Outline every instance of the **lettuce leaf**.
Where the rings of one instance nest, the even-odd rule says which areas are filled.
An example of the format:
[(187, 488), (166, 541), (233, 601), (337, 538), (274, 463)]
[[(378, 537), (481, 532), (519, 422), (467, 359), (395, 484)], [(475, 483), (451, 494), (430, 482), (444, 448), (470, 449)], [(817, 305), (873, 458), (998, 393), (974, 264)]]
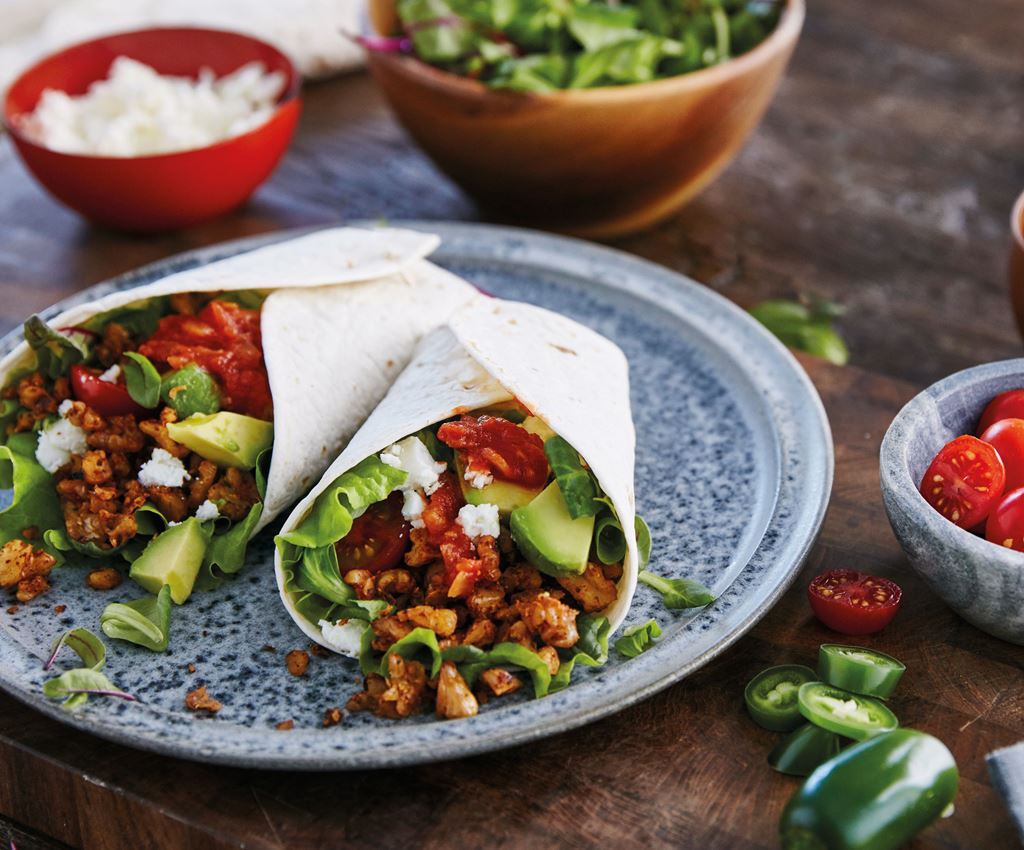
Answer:
[[(388, 659), (395, 654), (407, 659), (426, 650), (431, 654), (430, 678), (438, 675), (442, 662), (442, 656), (435, 633), (430, 629), (418, 627), (392, 645), (383, 656), (375, 672), (383, 676), (387, 676), (388, 666)], [(372, 634), (372, 628), (366, 631)]]
[[(200, 574), (200, 589), (212, 589), (221, 585), (226, 576), (235, 574), (241, 570), (244, 565), (248, 543), (262, 514), (263, 506), (262, 502), (256, 502), (244, 519), (234, 523), (226, 530), (214, 534), (207, 548)], [(217, 525), (221, 524), (222, 520), (216, 520)]]
[(495, 645), (487, 651), (475, 646), (463, 645), (448, 648), (442, 652), (443, 659), (455, 662), (459, 667), (459, 671), (469, 686), (473, 687), (480, 673), (493, 667), (513, 667), (526, 670), (531, 676), (535, 698), (546, 696), (549, 690), (552, 677), (547, 663), (536, 653), (518, 643), (504, 642)]
[[(382, 463), (377, 456), (371, 456), (337, 478), (316, 500), (311, 511), (298, 527), (275, 538), (284, 555), (288, 556), (293, 563), (298, 560), (299, 554), (294, 548), (318, 548), (332, 544), (344, 537), (351, 529), (354, 519), (362, 514), (367, 507), (386, 498), (405, 481), (408, 473)], [(284, 544), (292, 544), (288, 549)]]
[(100, 617), (101, 630), (109, 637), (134, 643), (156, 652), (164, 652), (168, 646), (171, 609), (170, 587), (164, 584), (157, 596), (148, 596), (125, 603), (112, 603), (106, 606)]
[(661, 636), (662, 631), (656, 620), (651, 619), (645, 623), (626, 628), (615, 642), (614, 646), (617, 652), (629, 658), (635, 657), (649, 649), (655, 644), (657, 638)]
[(35, 461), (34, 454), (23, 454), (18, 451), (31, 445), (33, 452), (36, 436), (33, 432), (13, 436), (7, 446), (0, 446), (0, 489), (13, 489), (12, 503), (0, 513), (0, 545), (14, 539), (22, 539), (22, 530), (34, 526), (43, 536), (43, 547), (53, 555), (61, 559), (60, 550), (53, 547), (46, 538), (48, 531), (63, 529), (63, 515), (52, 478), (48, 472)]
[(545, 441), (544, 450), (570, 515), (574, 520), (580, 517), (595, 516), (601, 504), (597, 501), (598, 489), (591, 473), (583, 467), (579, 453), (563, 438), (556, 435)]

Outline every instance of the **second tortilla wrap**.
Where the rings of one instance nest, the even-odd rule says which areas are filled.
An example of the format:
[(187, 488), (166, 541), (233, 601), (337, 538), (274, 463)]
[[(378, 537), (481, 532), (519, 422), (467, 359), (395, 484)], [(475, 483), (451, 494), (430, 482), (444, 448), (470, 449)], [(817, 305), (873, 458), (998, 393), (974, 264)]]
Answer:
[[(282, 526), (281, 540), (308, 516), (318, 497), (340, 476), (364, 460), (425, 427), (462, 413), (517, 399), (580, 453), (613, 505), (625, 535), (626, 552), (616, 601), (604, 613), (613, 632), (626, 616), (636, 585), (640, 561), (634, 527), (635, 503), (633, 484), (635, 433), (630, 411), (628, 364), (621, 350), (606, 338), (562, 316), (531, 305), (480, 296), (453, 314), (449, 324), (424, 337), (408, 367), (317, 484), (298, 505)], [(297, 594), (288, 589), (280, 550), (276, 559), (277, 583), (286, 609), (307, 636), (328, 648), (320, 629), (296, 610)]]

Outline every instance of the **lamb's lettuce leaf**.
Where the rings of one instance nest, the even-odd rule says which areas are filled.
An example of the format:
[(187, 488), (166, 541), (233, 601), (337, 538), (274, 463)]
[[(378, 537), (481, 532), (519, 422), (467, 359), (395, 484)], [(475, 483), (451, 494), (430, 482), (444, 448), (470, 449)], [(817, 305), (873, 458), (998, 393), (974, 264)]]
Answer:
[(106, 606), (100, 617), (101, 630), (109, 637), (132, 642), (156, 652), (164, 652), (168, 646), (171, 611), (170, 586), (164, 585), (157, 596), (147, 596), (125, 603), (112, 603)]
[(629, 658), (635, 657), (651, 648), (662, 633), (660, 626), (653, 618), (646, 622), (625, 629), (615, 642), (614, 646), (617, 652)]
[(44, 696), (50, 699), (62, 699), (63, 708), (72, 709), (86, 702), (90, 695), (115, 697), (131, 701), (134, 697), (118, 689), (101, 671), (106, 659), (106, 652), (103, 643), (96, 635), (84, 628), (76, 628), (61, 634), (54, 642), (44, 669), (50, 669), (61, 649), (66, 646), (74, 651), (85, 666), (67, 670), (58, 676), (44, 682), (42, 689)]
[(134, 701), (134, 697), (116, 687), (105, 674), (100, 671), (87, 668), (73, 668), (43, 683), (42, 692), (49, 699), (63, 699), (62, 707), (69, 709), (75, 708), (87, 701), (89, 696), (106, 696), (118, 698), (128, 701)]
[(680, 610), (704, 606), (713, 602), (715, 598), (709, 589), (696, 580), (684, 578), (680, 579), (667, 579), (645, 570), (641, 570), (638, 576), (640, 582), (650, 587), (662, 595), (662, 600), (665, 607), (674, 610)]
[(544, 442), (544, 450), (570, 515), (573, 519), (595, 515), (601, 505), (597, 500), (598, 488), (590, 472), (584, 468), (578, 453), (565, 439), (559, 436), (552, 436)]
[(150, 409), (155, 408), (160, 401), (161, 381), (160, 375), (153, 363), (145, 356), (136, 352), (126, 352), (123, 367), (126, 388), (129, 394), (136, 403), (145, 408)]
[(580, 636), (578, 642), (571, 650), (561, 653), (561, 664), (558, 671), (552, 678), (550, 692), (554, 693), (569, 685), (574, 667), (578, 664), (593, 667), (602, 666), (608, 659), (608, 642), (610, 630), (610, 623), (606, 617), (590, 614), (583, 614), (578, 617), (576, 624)]
[(65, 647), (72, 649), (87, 668), (98, 670), (104, 666), (106, 658), (106, 652), (105, 647), (100, 638), (85, 628), (75, 628), (67, 631), (58, 636), (53, 642), (44, 669), (48, 669), (52, 666), (60, 652)]

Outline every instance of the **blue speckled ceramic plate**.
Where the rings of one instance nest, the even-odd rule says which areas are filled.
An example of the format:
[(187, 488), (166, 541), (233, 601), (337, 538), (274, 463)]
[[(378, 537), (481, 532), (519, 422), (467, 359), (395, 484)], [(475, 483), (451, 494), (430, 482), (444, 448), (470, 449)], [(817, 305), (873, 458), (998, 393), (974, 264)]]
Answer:
[[(694, 576), (712, 588), (718, 601), (700, 612), (667, 612), (653, 591), (639, 587), (626, 625), (657, 617), (665, 635), (654, 649), (632, 660), (613, 655), (604, 668), (578, 670), (569, 689), (539, 701), (517, 695), (490, 702), (475, 718), (442, 722), (429, 715), (397, 724), (356, 713), (333, 728), (321, 728), (322, 715), (357, 690), (357, 663), (340, 657), (313, 658), (307, 675), (299, 679), (286, 672), (284, 654), (308, 643), (279, 606), (273, 572), (271, 526), (250, 547), (250, 563), (238, 579), (215, 592), (198, 594), (173, 613), (171, 647), (162, 655), (109, 639), (107, 671), (113, 681), (139, 698), (137, 704), (93, 698), (82, 710), (68, 712), (41, 696), (42, 660), (54, 635), (74, 625), (98, 631), (98, 615), (108, 602), (140, 595), (129, 581), (109, 594), (86, 589), (83, 570), (70, 566), (54, 571), (53, 590), (10, 615), (0, 613), (0, 685), (12, 695), (66, 724), (119, 742), (184, 758), (254, 767), (316, 769), (392, 766), (469, 755), (550, 735), (608, 715), (685, 677), (733, 643), (770, 609), (796, 574), (817, 533), (827, 505), (833, 470), (831, 437), (821, 402), (804, 372), (785, 349), (742, 311), (704, 287), (658, 266), (593, 244), (533, 232), (479, 225), (414, 223), (407, 225), (440, 233), (445, 242), (432, 259), (498, 296), (530, 301), (566, 314), (617, 341), (630, 359), (634, 418), (638, 429), (637, 505), (655, 533), (651, 568), (670, 577)], [(101, 284), (51, 308), (52, 314), (105, 292), (146, 283), (170, 272), (212, 261), (273, 240), (264, 236), (185, 254)], [(202, 683), (225, 707), (216, 717), (192, 715), (183, 706), (184, 694)], [(0, 340), (0, 355), (15, 345), (20, 333)], [(286, 718), (296, 723), (290, 732), (274, 730)]]

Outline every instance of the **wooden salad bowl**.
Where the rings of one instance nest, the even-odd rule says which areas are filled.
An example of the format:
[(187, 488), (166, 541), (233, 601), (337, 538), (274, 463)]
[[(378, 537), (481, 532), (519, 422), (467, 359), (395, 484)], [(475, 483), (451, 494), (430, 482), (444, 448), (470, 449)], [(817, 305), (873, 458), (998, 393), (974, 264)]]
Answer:
[[(548, 93), (497, 92), (475, 81), (440, 70), (405, 54), (369, 52), (370, 70), (402, 124), (439, 167), (485, 207), (522, 222), (591, 237), (611, 237), (641, 230), (670, 215), (708, 185), (730, 162), (766, 111), (798, 38), (805, 15), (805, 0), (788, 0), (777, 27), (765, 41), (747, 53), (714, 67), (647, 83)], [(369, 0), (371, 26), (378, 35), (395, 35), (399, 28), (393, 0)]]

